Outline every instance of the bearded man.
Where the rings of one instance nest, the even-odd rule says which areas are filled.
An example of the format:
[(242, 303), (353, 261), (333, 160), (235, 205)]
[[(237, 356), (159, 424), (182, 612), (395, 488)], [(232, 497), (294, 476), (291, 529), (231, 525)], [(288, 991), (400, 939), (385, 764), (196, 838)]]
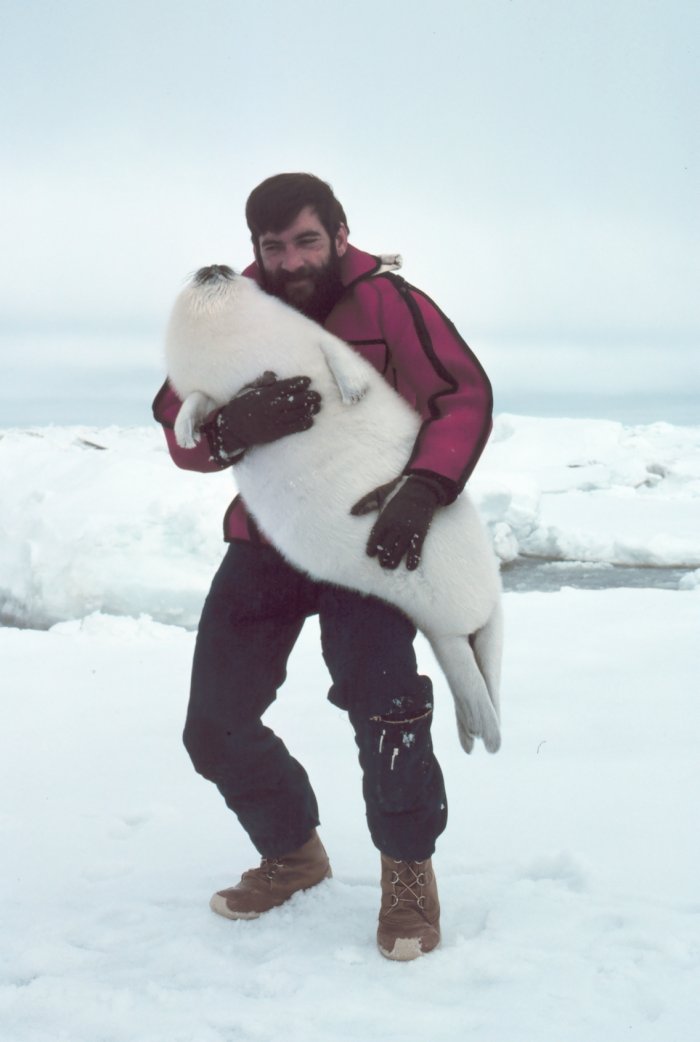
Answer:
[[(314, 580), (294, 569), (261, 534), (238, 496), (225, 514), (224, 533), (229, 546), (206, 599), (197, 635), (184, 742), (197, 772), (214, 782), (262, 857), (260, 865), (245, 872), (238, 883), (213, 895), (211, 909), (230, 919), (253, 919), (331, 876), (330, 862), (317, 832), (319, 819), (317, 801), (305, 770), (261, 719), (285, 679), (287, 661), (307, 616), (319, 615), (322, 651), (332, 679), (329, 701), (349, 714), (358, 748), (369, 833), (381, 856), (378, 950), (389, 959), (409, 960), (433, 950), (440, 941), (440, 909), (432, 861), (436, 840), (447, 824), (447, 801), (442, 774), (431, 743), (432, 689), (430, 679), (418, 673), (413, 643), (416, 631), (406, 615), (378, 599)], [(350, 245), (347, 217), (329, 185), (313, 175), (289, 173), (268, 178), (252, 191), (245, 209), (256, 261), (243, 273), (350, 344), (419, 412), (423, 421), (397, 492), (387, 501), (373, 489), (352, 508), (355, 515), (378, 511), (365, 551), (384, 569), (417, 568), (434, 513), (459, 496), (474, 468), (491, 431), (492, 389), (478, 360), (437, 305), (396, 274), (400, 259), (374, 256)], [(262, 372), (258, 382), (207, 419), (199, 445), (184, 450), (176, 443), (172, 427), (181, 402), (167, 381), (154, 400), (154, 416), (163, 426), (171, 455), (177, 466), (206, 473), (235, 465), (250, 448), (308, 430), (323, 403), (304, 374), (283, 381)], [(391, 755), (399, 741), (403, 755)]]

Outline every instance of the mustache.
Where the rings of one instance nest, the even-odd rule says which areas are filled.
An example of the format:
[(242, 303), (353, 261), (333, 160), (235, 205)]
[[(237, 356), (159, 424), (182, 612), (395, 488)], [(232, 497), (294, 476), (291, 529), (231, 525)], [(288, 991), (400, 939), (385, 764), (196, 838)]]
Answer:
[(281, 270), (277, 272), (275, 277), (279, 284), (286, 284), (305, 279), (318, 277), (319, 273), (317, 270), (311, 267), (305, 267), (292, 272)]

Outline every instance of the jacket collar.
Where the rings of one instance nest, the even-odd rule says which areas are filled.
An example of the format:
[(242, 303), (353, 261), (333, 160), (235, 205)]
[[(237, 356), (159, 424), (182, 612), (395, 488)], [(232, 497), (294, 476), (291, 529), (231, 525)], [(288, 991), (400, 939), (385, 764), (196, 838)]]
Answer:
[[(353, 284), (360, 279), (384, 272), (396, 270), (401, 267), (402, 260), (400, 255), (373, 255), (360, 250), (349, 244), (346, 252), (340, 262), (340, 274), (342, 283), (346, 288)], [(259, 267), (256, 260), (244, 270), (242, 274), (253, 279), (260, 284), (261, 280)]]

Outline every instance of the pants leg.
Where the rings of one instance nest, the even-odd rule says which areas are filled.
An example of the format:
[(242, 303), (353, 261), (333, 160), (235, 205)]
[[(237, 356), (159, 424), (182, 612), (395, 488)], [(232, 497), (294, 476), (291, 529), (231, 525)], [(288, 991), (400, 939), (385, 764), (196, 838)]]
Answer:
[(301, 846), (318, 823), (317, 802), (304, 768), (291, 756), (283, 742), (260, 720), (285, 678), (287, 660), (307, 615), (314, 611), (315, 586), (294, 570), (271, 547), (232, 543), (215, 577), (203, 609), (195, 647), (190, 698), (183, 740), (197, 772), (215, 783), (262, 856), (277, 857)]
[(447, 802), (442, 773), (433, 751), (430, 730), (432, 719), (432, 687), (429, 679), (418, 674), (413, 642), (417, 630), (404, 614), (379, 599), (328, 586), (320, 593), (319, 610), (324, 656), (334, 682), (328, 698), (348, 712), (355, 734), (363, 776), (363, 791), (371, 838), (380, 851), (399, 860), (421, 860), (434, 854), (436, 837), (446, 828)]

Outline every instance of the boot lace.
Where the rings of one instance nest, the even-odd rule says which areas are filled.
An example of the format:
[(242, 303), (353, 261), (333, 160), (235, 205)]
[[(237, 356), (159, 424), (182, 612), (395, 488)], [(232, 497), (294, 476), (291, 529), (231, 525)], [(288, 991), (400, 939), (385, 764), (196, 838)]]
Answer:
[(247, 870), (243, 875), (246, 878), (250, 878), (264, 880), (271, 882), (276, 874), (284, 865), (282, 860), (275, 858), (270, 858), (262, 857), (260, 864), (257, 868)]
[(425, 899), (423, 891), (425, 883), (424, 861), (409, 862), (405, 861), (394, 861), (397, 867), (393, 870), (390, 881), (394, 891), (390, 896), (392, 909), (397, 908), (401, 902), (415, 905), (422, 910), (425, 905)]
[(262, 858), (260, 867), (258, 871), (265, 876), (268, 880), (272, 880), (274, 876), (284, 865), (280, 859), (274, 858)]

